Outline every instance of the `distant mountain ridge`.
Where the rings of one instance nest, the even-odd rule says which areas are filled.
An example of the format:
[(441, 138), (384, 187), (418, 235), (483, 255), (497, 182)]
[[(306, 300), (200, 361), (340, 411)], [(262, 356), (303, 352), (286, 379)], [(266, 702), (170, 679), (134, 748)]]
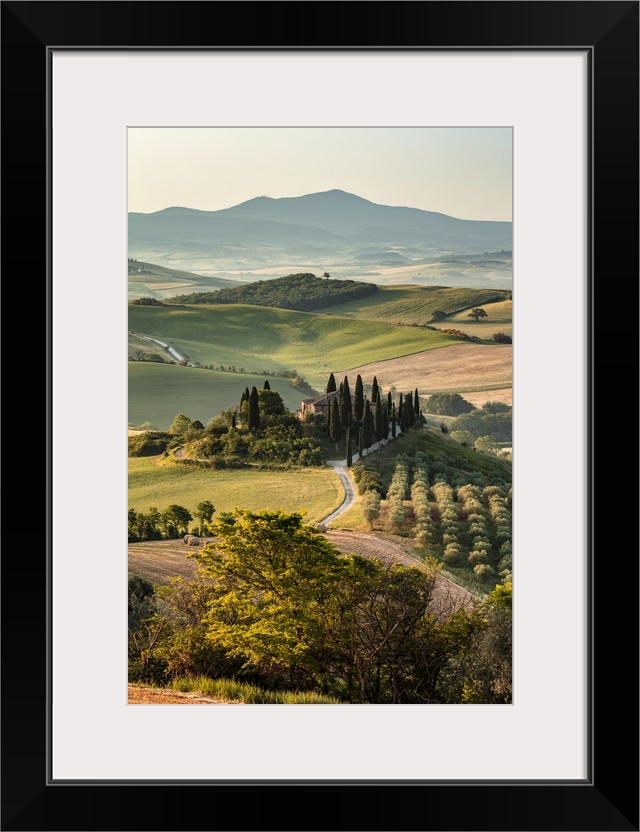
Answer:
[(294, 197), (275, 198), (260, 196), (226, 209), (207, 211), (180, 206), (172, 206), (150, 214), (129, 213), (129, 240), (130, 256), (159, 254), (163, 257), (189, 253), (211, 262), (257, 267), (303, 259), (370, 263), (378, 250), (387, 260), (392, 253), (412, 260), (457, 252), (477, 253), (512, 249), (512, 223), (460, 219), (443, 214), (410, 207), (381, 205), (339, 189), (333, 190)]

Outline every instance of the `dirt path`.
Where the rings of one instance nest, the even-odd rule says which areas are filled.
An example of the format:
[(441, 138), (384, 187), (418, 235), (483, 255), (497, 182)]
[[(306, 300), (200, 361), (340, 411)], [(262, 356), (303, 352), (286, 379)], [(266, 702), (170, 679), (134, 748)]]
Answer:
[(356, 490), (346, 465), (346, 460), (341, 461), (330, 461), (326, 464), (333, 469), (340, 479), (345, 492), (345, 497), (342, 503), (336, 510), (320, 521), (322, 525), (327, 525), (351, 508), (356, 498)]

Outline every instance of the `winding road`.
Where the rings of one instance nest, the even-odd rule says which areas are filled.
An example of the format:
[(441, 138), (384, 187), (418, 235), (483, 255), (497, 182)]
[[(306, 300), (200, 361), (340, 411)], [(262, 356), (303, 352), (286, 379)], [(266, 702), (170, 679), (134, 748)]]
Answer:
[(330, 461), (326, 464), (333, 469), (340, 479), (345, 492), (345, 497), (342, 503), (336, 510), (319, 522), (324, 525), (328, 524), (347, 511), (354, 504), (356, 497), (355, 487), (348, 472), (345, 459), (340, 461)]
[[(138, 337), (151, 341), (159, 345), (167, 350), (171, 356), (175, 358), (179, 362), (186, 361), (185, 357), (179, 354), (174, 348), (169, 346), (168, 344), (150, 336), (143, 335), (139, 334)], [(194, 365), (190, 362), (187, 361), (187, 366), (193, 367)]]

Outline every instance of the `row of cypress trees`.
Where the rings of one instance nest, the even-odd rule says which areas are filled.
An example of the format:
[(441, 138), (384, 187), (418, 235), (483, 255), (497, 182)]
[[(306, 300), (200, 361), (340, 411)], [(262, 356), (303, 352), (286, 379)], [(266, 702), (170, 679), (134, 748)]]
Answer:
[(420, 419), (421, 413), (418, 389), (406, 395), (400, 394), (397, 407), (390, 392), (385, 396), (374, 375), (370, 398), (365, 396), (362, 378), (358, 373), (352, 397), (347, 375), (337, 389), (335, 375), (330, 373), (325, 393), (339, 392), (328, 409), (328, 431), (331, 441), (337, 446), (344, 438), (346, 446), (348, 467), (352, 464), (352, 442), (357, 441), (359, 456), (375, 442), (387, 439), (391, 429), (391, 436), (395, 439), (398, 424), (402, 432), (407, 430)]

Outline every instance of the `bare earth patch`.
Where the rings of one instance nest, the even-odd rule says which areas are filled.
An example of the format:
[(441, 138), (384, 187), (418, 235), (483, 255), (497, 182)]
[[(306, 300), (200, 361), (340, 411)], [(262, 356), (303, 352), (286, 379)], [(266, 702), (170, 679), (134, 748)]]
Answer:
[(336, 377), (361, 375), (364, 382), (371, 383), (375, 375), (379, 384), (387, 389), (394, 384), (399, 391), (417, 388), (422, 395), (434, 392), (485, 391), (491, 388), (512, 388), (512, 345), (501, 344), (486, 345), (462, 343), (398, 358), (376, 362), (336, 373)]
[(460, 392), (463, 398), (479, 408), (486, 402), (501, 402), (511, 406), (513, 394), (512, 388), (506, 388), (497, 390), (488, 390), (472, 392)]
[(168, 584), (171, 577), (193, 578), (197, 565), (194, 559), (185, 557), (202, 547), (214, 538), (202, 538), (200, 547), (187, 546), (181, 540), (159, 541), (151, 541), (139, 543), (130, 543), (128, 549), (128, 571), (133, 574), (138, 575), (156, 584)]
[(148, 687), (144, 687), (133, 685), (128, 685), (128, 704), (245, 704), (240, 702), (228, 700), (221, 698), (212, 697), (196, 692), (185, 693), (168, 689), (159, 689)]

